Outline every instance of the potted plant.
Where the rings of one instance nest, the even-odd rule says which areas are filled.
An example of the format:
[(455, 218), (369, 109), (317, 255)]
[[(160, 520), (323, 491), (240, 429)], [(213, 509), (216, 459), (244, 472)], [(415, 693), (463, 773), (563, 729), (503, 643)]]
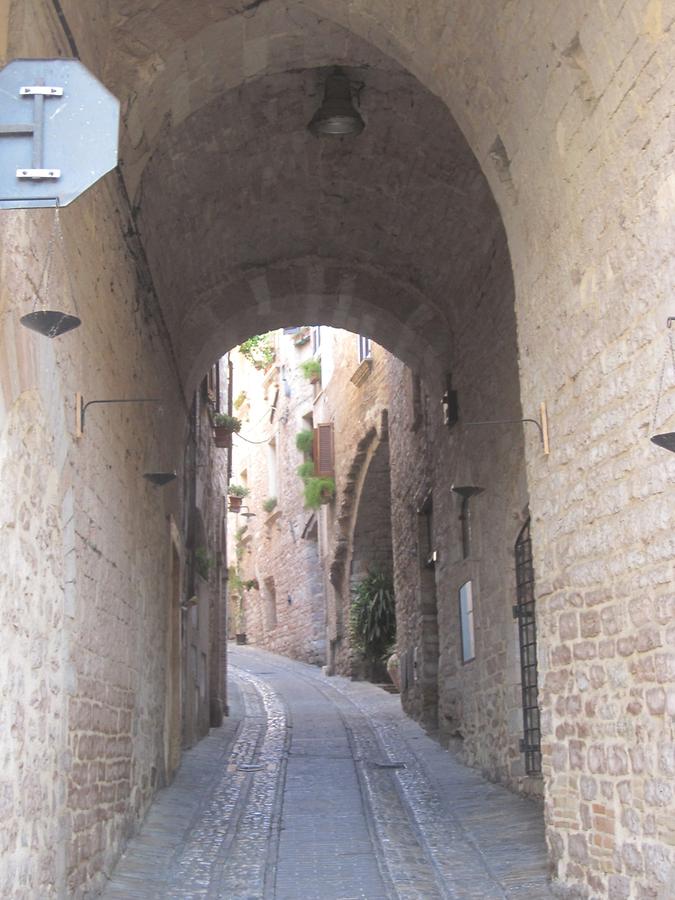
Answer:
[(305, 485), (304, 494), (305, 506), (312, 509), (318, 509), (321, 505), (331, 502), (335, 495), (335, 483), (333, 478), (329, 477), (322, 477), (312, 476), (304, 479)]
[(258, 370), (266, 370), (271, 366), (275, 359), (275, 351), (273, 341), (273, 337), (271, 333), (265, 333), (265, 334), (253, 336), (239, 346), (239, 352)]
[(299, 465), (296, 470), (297, 475), (304, 481), (315, 475), (315, 470), (314, 461), (308, 460)]
[(277, 505), (277, 497), (268, 497), (263, 503), (263, 509), (266, 513), (271, 514)]
[(296, 434), (296, 446), (298, 450), (304, 454), (308, 455), (312, 455), (314, 435), (312, 430), (308, 429), (304, 429)]
[(368, 676), (370, 680), (383, 681), (386, 671), (384, 661), (396, 638), (396, 624), (394, 591), (390, 576), (383, 572), (371, 569), (365, 578), (352, 588), (352, 602), (350, 612), (350, 633), (353, 647), (361, 653), (368, 668)]
[(216, 447), (221, 448), (230, 449), (232, 442), (232, 433), (240, 431), (242, 424), (240, 418), (223, 413), (217, 413), (214, 418), (214, 427), (215, 443)]
[(321, 363), (319, 359), (313, 358), (305, 361), (300, 364), (300, 368), (305, 378), (312, 384), (320, 383), (321, 375)]
[(249, 494), (249, 489), (243, 485), (235, 484), (230, 484), (227, 490), (229, 501), (229, 510), (232, 512), (238, 512), (240, 511), (243, 499)]
[(309, 327), (304, 327), (299, 329), (293, 337), (293, 342), (296, 347), (302, 346), (309, 342), (311, 335), (311, 331)]

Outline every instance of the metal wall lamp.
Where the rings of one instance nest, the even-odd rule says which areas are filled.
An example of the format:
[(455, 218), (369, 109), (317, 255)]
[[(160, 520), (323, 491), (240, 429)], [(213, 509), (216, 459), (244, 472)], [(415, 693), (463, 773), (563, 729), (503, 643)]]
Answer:
[(547, 413), (545, 401), (540, 404), (540, 412), (541, 420), (530, 418), (524, 418), (504, 420), (498, 420), (469, 422), (463, 423), (467, 426), (472, 427), (479, 426), (502, 425), (525, 423), (535, 424), (539, 432), (542, 444), (544, 454), (549, 456), (550, 450)]
[(95, 399), (84, 403), (84, 399), (82, 394), (78, 392), (76, 395), (76, 438), (82, 437), (84, 431), (86, 410), (92, 405), (107, 404), (148, 403), (159, 403), (162, 401), (158, 398), (124, 398), (102, 399)]
[(173, 481), (177, 478), (177, 473), (173, 471), (171, 472), (152, 472), (144, 473), (143, 477), (156, 486), (161, 487)]
[(353, 103), (352, 85), (349, 78), (337, 67), (333, 72), (326, 77), (323, 102), (308, 124), (308, 129), (316, 136), (328, 135), (333, 136), (356, 135), (362, 132), (366, 124)]

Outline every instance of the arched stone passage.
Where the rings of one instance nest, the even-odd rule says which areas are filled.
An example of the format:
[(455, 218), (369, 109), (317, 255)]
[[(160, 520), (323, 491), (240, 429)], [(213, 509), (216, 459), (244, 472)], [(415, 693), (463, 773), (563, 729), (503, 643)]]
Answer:
[[(404, 71), (350, 68), (353, 79), (365, 79), (363, 110), (369, 125), (359, 140), (330, 142), (316, 140), (305, 128), (320, 98), (316, 93), (325, 72), (313, 69), (255, 78), (213, 100), (167, 133), (144, 169), (138, 201), (140, 227), (184, 372), (190, 367), (190, 388), (199, 369), (236, 339), (264, 330), (263, 323), (284, 324), (318, 320), (369, 334), (416, 368), (424, 358), (432, 380), (442, 371), (453, 351), (453, 333), (474, 315), (468, 298), (484, 280), (494, 255), (505, 245), (505, 236), (490, 190), (468, 146), (443, 105)], [(503, 287), (504, 303), (512, 303), (510, 277)]]
[[(608, 876), (609, 860), (634, 860), (636, 890), (646, 890), (643, 873), (659, 868), (646, 839), (642, 858), (617, 824), (611, 846), (595, 857), (603, 821), (587, 841), (579, 772), (590, 793), (611, 780), (610, 820), (619, 824), (635, 796), (661, 777), (654, 747), (668, 738), (668, 709), (641, 674), (657, 670), (668, 684), (668, 606), (673, 556), (670, 461), (648, 443), (646, 432), (672, 282), (672, 244), (669, 233), (673, 210), (670, 74), (673, 70), (672, 11), (657, 0), (629, 0), (621, 5), (531, 0), (502, 5), (451, 0), (352, 0), (348, 3), (311, 0), (291, 6), (270, 0), (246, 11), (244, 2), (131, 1), (124, 6), (63, 0), (63, 7), (84, 59), (125, 102), (124, 169), (141, 225), (174, 344), (181, 338), (174, 296), (193, 306), (196, 294), (164, 261), (179, 250), (173, 241), (152, 244), (152, 231), (177, 214), (173, 205), (159, 203), (161, 150), (190, 118), (231, 92), (259, 89), (269, 74), (312, 69), (331, 63), (411, 74), (450, 111), (479, 163), (503, 215), (515, 277), (523, 409), (527, 416), (548, 400), (554, 452), (545, 460), (535, 439), (526, 441), (542, 631), (542, 687), (551, 847), (559, 875), (579, 889), (627, 891), (623, 863)], [(79, 350), (71, 350), (63, 382), (69, 394), (79, 386), (73, 372), (88, 372), (93, 387), (132, 387), (122, 372), (149, 384), (152, 369), (171, 392), (162, 347), (139, 320), (137, 333), (116, 328), (121, 312), (107, 288), (121, 271), (124, 296), (135, 297), (136, 270), (119, 236), (130, 231), (122, 196), (109, 181), (82, 200), (83, 221), (72, 227), (79, 240), (81, 286), (90, 288), (93, 325)], [(41, 0), (15, 0), (7, 45), (13, 56), (49, 56), (69, 52), (51, 7)], [(484, 283), (452, 288), (468, 305), (451, 348), (482, 352), (493, 319), (486, 322)], [(595, 718), (594, 745), (582, 737), (572, 756), (565, 740), (578, 727), (579, 684), (585, 685), (585, 710), (616, 709), (621, 734)], [(334, 233), (336, 259), (352, 269), (367, 262)], [(96, 475), (83, 452), (81, 501), (91, 504)], [(37, 352), (26, 366), (26, 391), (37, 383), (48, 354)], [(119, 440), (103, 450), (107, 470), (117, 473), (126, 446)], [(116, 275), (104, 281), (86, 269), (87, 258), (104, 257)], [(495, 339), (514, 365), (513, 318)], [(618, 791), (614, 772), (601, 772), (607, 750), (630, 785)], [(278, 262), (271, 241), (253, 264), (266, 270)], [(656, 802), (638, 826), (645, 831), (651, 815), (664, 824), (670, 811)], [(236, 281), (250, 259), (239, 258), (216, 286)], [(132, 492), (136, 473), (129, 467), (115, 492), (118, 499)], [(640, 755), (640, 772), (623, 763), (629, 738)], [(155, 199), (148, 193), (154, 162), (159, 165)], [(16, 385), (6, 378), (8, 410), (16, 399)], [(428, 278), (421, 287), (426, 304), (436, 300)], [(338, 204), (328, 208), (335, 233), (340, 221)], [(118, 555), (122, 528), (109, 523)], [(443, 230), (445, 210), (432, 224), (433, 237)], [(184, 165), (200, 165), (184, 142)], [(142, 518), (149, 523), (156, 507), (146, 501)], [(109, 362), (103, 379), (91, 359)], [(189, 361), (181, 360), (184, 378), (194, 378)], [(503, 265), (506, 243), (492, 247)], [(417, 234), (420, 253), (430, 234)], [(430, 345), (420, 328), (422, 353)], [(202, 334), (214, 325), (209, 313)], [(503, 304), (511, 311), (511, 289)], [(138, 583), (150, 584), (143, 569)], [(315, 248), (301, 247), (305, 259)]]

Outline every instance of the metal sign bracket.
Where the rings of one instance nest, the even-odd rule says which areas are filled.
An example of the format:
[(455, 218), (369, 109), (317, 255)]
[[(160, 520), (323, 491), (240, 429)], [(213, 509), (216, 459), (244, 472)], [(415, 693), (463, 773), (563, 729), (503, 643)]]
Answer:
[(20, 97), (33, 97), (33, 122), (0, 125), (0, 136), (27, 135), (32, 135), (32, 156), (31, 167), (16, 169), (16, 179), (30, 179), (36, 181), (47, 179), (57, 179), (61, 177), (61, 169), (43, 167), (44, 139), (45, 98), (54, 97), (62, 97), (64, 92), (63, 87), (35, 85), (33, 86), (22, 86), (19, 91)]

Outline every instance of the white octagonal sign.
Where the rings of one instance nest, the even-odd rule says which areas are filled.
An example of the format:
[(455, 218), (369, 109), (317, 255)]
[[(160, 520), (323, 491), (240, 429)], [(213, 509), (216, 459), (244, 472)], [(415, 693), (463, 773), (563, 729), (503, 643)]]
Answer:
[(117, 165), (118, 154), (119, 102), (77, 59), (38, 60), (13, 60), (0, 73), (0, 208), (10, 209), (66, 206)]

